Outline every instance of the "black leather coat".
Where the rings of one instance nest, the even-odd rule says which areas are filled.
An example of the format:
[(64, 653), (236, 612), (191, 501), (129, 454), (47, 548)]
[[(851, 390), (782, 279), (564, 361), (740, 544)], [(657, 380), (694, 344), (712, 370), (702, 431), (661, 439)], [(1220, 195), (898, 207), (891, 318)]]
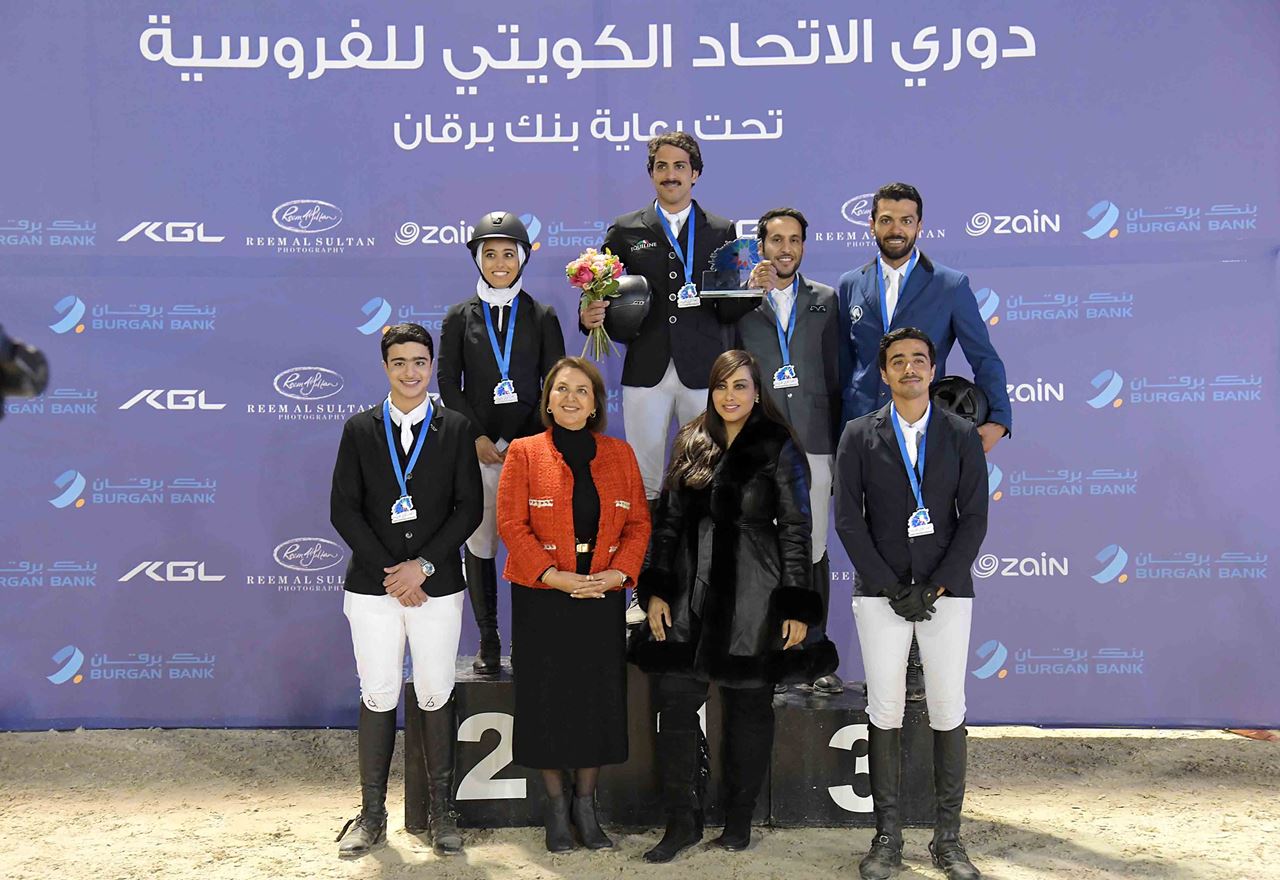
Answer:
[(839, 662), (834, 646), (827, 639), (783, 652), (782, 621), (792, 618), (813, 626), (823, 618), (822, 601), (812, 582), (808, 460), (786, 430), (756, 413), (718, 462), (711, 484), (703, 489), (664, 490), (655, 519), (649, 560), (637, 584), (641, 603), (646, 608), (652, 596), (663, 598), (671, 607), (672, 623), (663, 642), (654, 641), (646, 621), (632, 636), (631, 659), (647, 672), (684, 674), (732, 686), (753, 687), (768, 683), (811, 681), (834, 670)]

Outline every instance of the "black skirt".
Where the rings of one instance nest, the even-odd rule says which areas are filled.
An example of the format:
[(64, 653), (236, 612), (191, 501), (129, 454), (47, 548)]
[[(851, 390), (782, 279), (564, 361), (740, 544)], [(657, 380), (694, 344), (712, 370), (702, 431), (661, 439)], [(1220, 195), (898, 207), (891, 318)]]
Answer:
[(512, 584), (512, 654), (515, 712), (512, 744), (514, 761), (527, 768), (565, 769), (624, 763), (628, 757), (625, 616), (625, 590), (608, 591), (603, 599), (574, 599), (560, 590), (531, 588)]

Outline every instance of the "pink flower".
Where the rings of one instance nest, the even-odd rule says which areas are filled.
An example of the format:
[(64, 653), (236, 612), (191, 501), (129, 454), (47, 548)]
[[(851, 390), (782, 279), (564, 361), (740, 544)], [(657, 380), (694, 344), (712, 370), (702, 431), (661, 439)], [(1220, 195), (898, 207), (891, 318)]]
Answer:
[(577, 270), (571, 278), (571, 282), (577, 286), (585, 286), (594, 281), (594, 274), (590, 265), (584, 262), (580, 264)]
[(619, 278), (623, 274), (624, 268), (620, 261), (616, 261), (613, 265), (612, 278)]

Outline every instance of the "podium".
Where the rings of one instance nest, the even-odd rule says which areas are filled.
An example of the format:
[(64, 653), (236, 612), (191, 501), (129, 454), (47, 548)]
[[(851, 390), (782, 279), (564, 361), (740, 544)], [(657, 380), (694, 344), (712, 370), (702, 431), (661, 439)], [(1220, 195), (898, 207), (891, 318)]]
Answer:
[[(771, 764), (756, 808), (754, 823), (786, 827), (874, 826), (869, 780), (866, 705), (861, 683), (851, 683), (843, 694), (827, 697), (794, 688), (775, 698), (776, 730)], [(467, 660), (459, 660), (455, 693), (458, 726), (455, 756), (454, 803), (462, 827), (488, 828), (542, 825), (544, 793), (540, 772), (512, 763), (513, 685), (509, 662), (505, 657), (499, 676), (477, 676)], [(658, 721), (651, 701), (650, 678), (634, 666), (627, 666), (629, 755), (627, 762), (602, 768), (596, 794), (603, 823), (624, 827), (655, 827), (665, 824), (654, 748)], [(931, 825), (935, 809), (932, 791), (932, 739), (924, 703), (909, 704), (904, 722), (900, 810), (907, 825)], [(421, 740), (422, 724), (411, 682), (405, 689), (405, 827), (416, 833), (427, 828), (426, 779)], [(722, 714), (718, 688), (713, 687), (703, 713), (711, 762), (711, 778), (706, 800), (706, 825), (724, 824), (721, 797)]]

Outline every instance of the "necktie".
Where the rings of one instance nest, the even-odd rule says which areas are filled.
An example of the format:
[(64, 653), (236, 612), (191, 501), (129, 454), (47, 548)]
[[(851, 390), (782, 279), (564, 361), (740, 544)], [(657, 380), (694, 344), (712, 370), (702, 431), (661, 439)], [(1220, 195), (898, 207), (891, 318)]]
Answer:
[(899, 293), (898, 289), (899, 277), (897, 272), (886, 272), (886, 305), (888, 312), (886, 317), (891, 321), (895, 311)]
[(789, 291), (785, 292), (776, 290), (772, 293), (772, 304), (775, 312), (784, 331), (788, 330), (790, 315), (790, 303), (787, 296)]
[(405, 454), (410, 454), (413, 444), (413, 439), (412, 426), (407, 415), (402, 415), (400, 422), (400, 441)]

